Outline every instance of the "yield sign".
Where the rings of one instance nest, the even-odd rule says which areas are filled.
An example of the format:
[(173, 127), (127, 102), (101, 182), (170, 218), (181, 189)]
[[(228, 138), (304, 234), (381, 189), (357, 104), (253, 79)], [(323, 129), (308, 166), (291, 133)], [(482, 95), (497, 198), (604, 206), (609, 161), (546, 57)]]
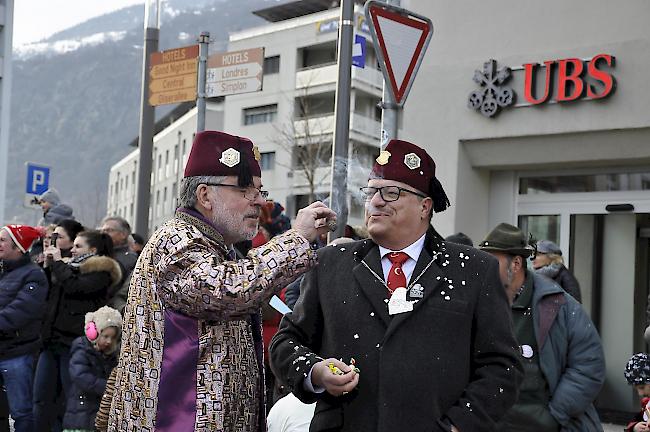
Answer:
[(380, 62), (385, 81), (389, 83), (394, 100), (398, 106), (403, 106), (432, 35), (433, 29), (431, 20), (427, 18), (402, 8), (374, 0), (370, 0), (365, 6), (365, 13), (367, 22), (371, 23), (370, 27), (373, 40)]

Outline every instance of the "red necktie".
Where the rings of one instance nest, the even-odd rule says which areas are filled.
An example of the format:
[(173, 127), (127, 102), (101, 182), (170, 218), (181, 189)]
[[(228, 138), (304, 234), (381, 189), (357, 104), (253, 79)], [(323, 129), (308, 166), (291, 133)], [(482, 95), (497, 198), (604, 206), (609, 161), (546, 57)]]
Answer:
[(402, 269), (402, 265), (409, 257), (406, 253), (402, 252), (390, 252), (387, 256), (392, 265), (389, 272), (387, 280), (387, 284), (388, 290), (390, 294), (397, 288), (401, 287), (406, 288), (406, 278)]

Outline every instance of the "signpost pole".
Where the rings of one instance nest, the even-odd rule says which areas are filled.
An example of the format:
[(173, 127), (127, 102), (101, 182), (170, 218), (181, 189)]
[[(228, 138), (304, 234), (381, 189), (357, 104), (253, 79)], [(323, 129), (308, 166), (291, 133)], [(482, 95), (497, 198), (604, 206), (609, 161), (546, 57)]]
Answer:
[(206, 85), (207, 65), (209, 45), (210, 33), (205, 31), (200, 34), (199, 39), (198, 81), (197, 86), (198, 93), (197, 98), (197, 132), (205, 131), (206, 101)]
[[(149, 217), (153, 140), (153, 134), (155, 119), (155, 109), (148, 102), (149, 84), (150, 55), (158, 50), (159, 30), (159, 3), (155, 2), (155, 10), (152, 15), (152, 7), (150, 3), (154, 0), (148, 0), (145, 9), (145, 24), (143, 56), (140, 127), (139, 134), (139, 155), (137, 185), (135, 204), (135, 232), (147, 237), (149, 233)], [(153, 19), (155, 23), (149, 23)]]
[[(381, 148), (383, 151), (391, 139), (398, 139), (398, 117), (401, 110), (399, 106), (396, 103), (389, 88), (389, 83), (384, 79), (383, 96), (380, 105), (382, 110), (381, 127)], [(400, 6), (400, 0), (386, 0), (385, 3), (393, 5)]]
[(332, 160), (330, 198), (330, 207), (337, 212), (337, 229), (329, 235), (329, 241), (344, 236), (348, 213), (347, 204), (347, 186), (348, 152), (350, 112), (351, 74), (354, 14), (354, 0), (341, 0), (341, 15), (339, 27), (338, 70), (337, 88), (335, 102), (336, 118), (334, 132), (334, 139), (332, 151)]

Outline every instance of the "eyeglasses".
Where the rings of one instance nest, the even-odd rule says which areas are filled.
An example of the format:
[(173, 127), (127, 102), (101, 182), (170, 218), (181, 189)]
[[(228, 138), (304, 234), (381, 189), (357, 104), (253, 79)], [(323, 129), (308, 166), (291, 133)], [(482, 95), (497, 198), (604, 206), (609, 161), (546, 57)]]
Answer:
[(402, 191), (410, 193), (423, 198), (426, 198), (426, 196), (420, 193), (407, 189), (396, 186), (386, 186), (381, 188), (369, 187), (363, 187), (359, 189), (363, 194), (365, 200), (370, 201), (374, 197), (377, 192), (379, 192), (382, 199), (386, 202), (390, 202), (397, 201), (400, 197)]
[(253, 187), (242, 187), (235, 185), (224, 184), (216, 183), (205, 183), (206, 185), (211, 186), (215, 186), (228, 187), (238, 189), (243, 193), (244, 198), (250, 201), (254, 201), (261, 196), (265, 201), (269, 195), (269, 191), (263, 190)]

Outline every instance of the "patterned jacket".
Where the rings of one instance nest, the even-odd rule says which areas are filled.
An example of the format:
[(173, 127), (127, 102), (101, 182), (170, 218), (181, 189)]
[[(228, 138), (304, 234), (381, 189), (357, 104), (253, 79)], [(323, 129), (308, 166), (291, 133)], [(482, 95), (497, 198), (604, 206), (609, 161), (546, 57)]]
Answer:
[(287, 284), (316, 264), (316, 254), (310, 249), (308, 241), (292, 230), (249, 252), (245, 260), (227, 261), (228, 252), (222, 237), (209, 221), (193, 210), (179, 209), (174, 218), (156, 231), (142, 252), (133, 274), (123, 327), (123, 341), (109, 421), (108, 432), (199, 431), (249, 432), (264, 430), (261, 332), (259, 313), (260, 305)]

